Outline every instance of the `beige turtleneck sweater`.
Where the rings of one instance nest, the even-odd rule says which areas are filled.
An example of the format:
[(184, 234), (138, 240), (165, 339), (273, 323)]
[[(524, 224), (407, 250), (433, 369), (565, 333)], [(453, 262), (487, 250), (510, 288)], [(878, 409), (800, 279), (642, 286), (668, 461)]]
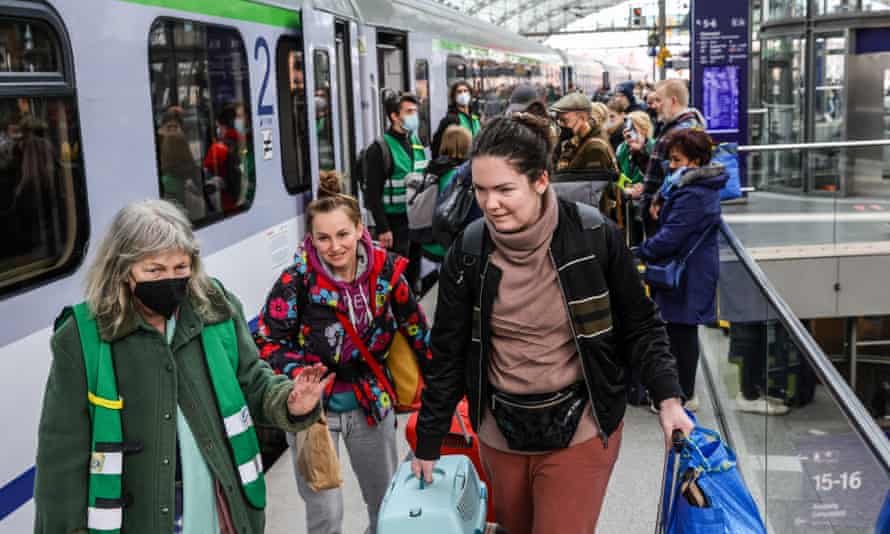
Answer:
[[(486, 220), (489, 232), (495, 247), (490, 261), (503, 272), (492, 311), (491, 324), (492, 337), (488, 373), (488, 379), (497, 390), (517, 394), (554, 393), (584, 378), (581, 363), (577, 353), (567, 309), (560, 289), (556, 271), (549, 253), (551, 241), (558, 222), (558, 205), (556, 196), (549, 187), (543, 198), (543, 211), (540, 219), (528, 228), (509, 234), (500, 233)], [(486, 402), (485, 413), (479, 433), (479, 439), (492, 448), (512, 452), (498, 428)], [(588, 405), (570, 446), (594, 438), (597, 430)]]

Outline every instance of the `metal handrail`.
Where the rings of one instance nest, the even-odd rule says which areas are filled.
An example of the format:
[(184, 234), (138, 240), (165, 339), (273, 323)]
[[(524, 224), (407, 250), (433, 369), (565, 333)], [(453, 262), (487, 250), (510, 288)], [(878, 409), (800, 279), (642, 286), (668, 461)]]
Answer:
[(839, 406), (848, 421), (857, 431), (881, 465), (890, 476), (890, 442), (874, 421), (853, 391), (775, 288), (761, 269), (729, 227), (725, 221), (721, 221), (721, 231), (724, 237), (767, 300), (777, 313), (779, 319)]
[(742, 145), (738, 147), (738, 152), (762, 152), (773, 151), (796, 150), (821, 149), (830, 148), (855, 148), (879, 146), (890, 146), (890, 139), (883, 139), (881, 140), (847, 141), (831, 142), (796, 143), (757, 145)]

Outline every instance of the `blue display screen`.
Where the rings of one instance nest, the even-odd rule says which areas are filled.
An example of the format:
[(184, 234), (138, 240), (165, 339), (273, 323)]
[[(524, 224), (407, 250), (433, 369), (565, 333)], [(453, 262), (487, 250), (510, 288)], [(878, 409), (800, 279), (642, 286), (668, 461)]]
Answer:
[(731, 133), (739, 131), (740, 124), (740, 108), (739, 104), (740, 94), (740, 66), (736, 65), (724, 65), (703, 67), (702, 85), (703, 93), (702, 111), (706, 119), (709, 132), (716, 133)]

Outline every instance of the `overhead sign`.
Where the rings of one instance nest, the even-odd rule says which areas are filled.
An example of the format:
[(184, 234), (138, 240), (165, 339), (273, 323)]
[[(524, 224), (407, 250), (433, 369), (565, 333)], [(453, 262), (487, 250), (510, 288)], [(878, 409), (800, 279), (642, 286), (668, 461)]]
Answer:
[[(712, 0), (693, 0), (691, 8), (691, 93), (693, 105), (701, 111), (707, 122), (708, 131), (716, 142), (730, 142), (743, 145), (748, 143), (748, 118), (747, 114), (750, 26), (750, 0), (737, 0), (730, 2), (716, 2)], [(747, 175), (742, 157), (742, 186), (747, 185)]]

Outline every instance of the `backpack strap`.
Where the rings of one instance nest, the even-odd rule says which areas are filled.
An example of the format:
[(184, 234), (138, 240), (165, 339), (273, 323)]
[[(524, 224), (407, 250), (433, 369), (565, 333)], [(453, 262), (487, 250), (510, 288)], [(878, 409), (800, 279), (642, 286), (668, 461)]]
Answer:
[(474, 256), (478, 259), (483, 253), (484, 235), (485, 231), (484, 218), (478, 218), (467, 226), (463, 234), (461, 244), (461, 251), (466, 255)]
[(585, 233), (585, 235), (590, 234), (590, 239), (593, 251), (603, 271), (604, 277), (607, 281), (605, 259), (608, 258), (605, 235), (606, 226), (605, 219), (601, 211), (597, 208), (581, 202), (576, 202), (577, 211), (581, 222), (582, 229)]
[(393, 158), (388, 145), (382, 137), (377, 137), (374, 142), (380, 147), (382, 157), (383, 165), (387, 179), (391, 177), (393, 170)]

